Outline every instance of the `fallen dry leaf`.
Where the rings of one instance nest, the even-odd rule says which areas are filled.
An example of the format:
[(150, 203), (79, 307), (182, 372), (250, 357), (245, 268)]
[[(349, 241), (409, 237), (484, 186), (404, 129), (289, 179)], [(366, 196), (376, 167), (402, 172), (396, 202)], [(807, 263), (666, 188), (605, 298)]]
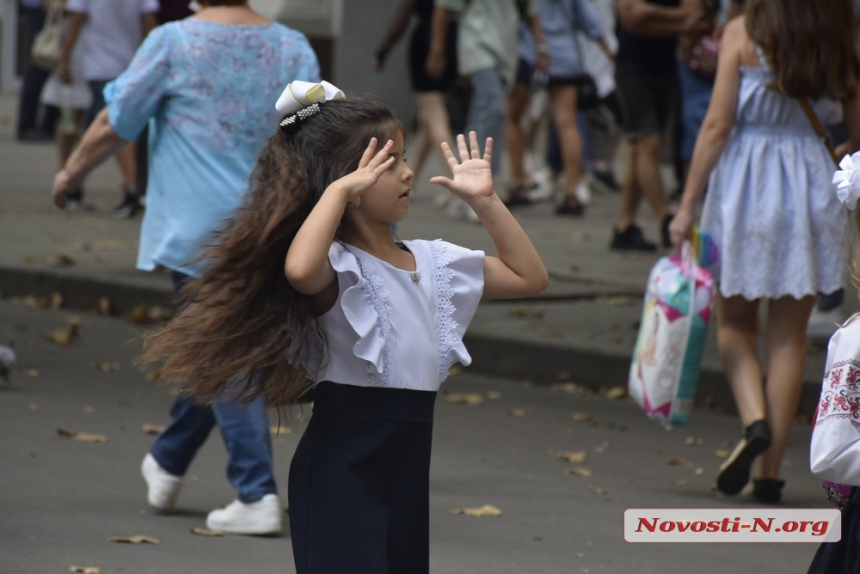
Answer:
[(74, 259), (65, 253), (58, 252), (46, 258), (46, 264), (50, 266), (61, 267), (67, 266), (71, 266), (75, 265)]
[(690, 436), (685, 439), (685, 445), (694, 446), (702, 446), (704, 443), (704, 438), (694, 436)]
[(704, 469), (702, 468), (697, 468), (694, 470), (694, 474), (697, 475), (701, 475), (704, 473)]
[(570, 239), (574, 242), (581, 242), (588, 238), (588, 234), (580, 230), (570, 232)]
[(488, 399), (495, 400), (501, 399), (502, 396), (500, 392), (494, 391), (488, 391), (485, 395)]
[(605, 396), (610, 399), (619, 399), (627, 396), (627, 387), (617, 386), (611, 388), (606, 391)]
[(102, 434), (80, 432), (63, 429), (57, 429), (57, 433), (60, 437), (67, 438), (80, 442), (95, 443), (104, 443), (108, 442), (107, 436)]
[(73, 572), (85, 574), (100, 574), (100, 568), (96, 567), (88, 566), (84, 567), (80, 566), (70, 566), (70, 572)]
[(115, 309), (109, 297), (104, 296), (99, 299), (98, 306), (99, 313), (102, 315), (110, 315), (114, 314)]
[(577, 422), (589, 422), (593, 420), (593, 416), (588, 413), (576, 412), (572, 415), (572, 419)]
[(719, 458), (728, 458), (728, 457), (731, 453), (732, 452), (727, 449), (716, 449), (713, 454)]
[(574, 452), (561, 452), (553, 453), (556, 457), (567, 462), (575, 464), (581, 464), (585, 462), (587, 455), (586, 451), (578, 451)]
[(28, 407), (29, 407), (30, 410), (34, 411), (39, 409), (39, 405), (36, 403), (29, 403)]
[(120, 543), (141, 544), (145, 543), (148, 544), (159, 544), (159, 540), (155, 538), (143, 535), (135, 535), (137, 536), (123, 537), (113, 537), (109, 539), (112, 542)]
[(523, 306), (513, 306), (508, 308), (508, 314), (514, 317), (518, 317), (519, 318), (527, 316), (529, 313), (527, 308)]
[(224, 536), (224, 531), (218, 530), (210, 530), (198, 527), (190, 529), (192, 533), (199, 536), (210, 537), (219, 537)]
[(686, 479), (677, 479), (674, 484), (677, 486), (685, 486), (687, 485), (689, 481)]
[(592, 475), (592, 471), (586, 468), (582, 467), (574, 467), (567, 470), (567, 474), (580, 476), (585, 477), (589, 477)]
[(148, 324), (162, 322), (168, 320), (173, 316), (173, 312), (169, 309), (157, 305), (150, 307), (144, 304), (138, 304), (125, 316), (126, 320), (134, 324)]
[(460, 514), (477, 517), (493, 517), (500, 516), (503, 512), (499, 509), (490, 505), (483, 505), (485, 506), (472, 508), (453, 509), (449, 512), (453, 514)]
[(525, 417), (526, 413), (525, 409), (519, 408), (514, 408), (510, 413), (511, 416), (517, 418), (521, 418)]
[(157, 425), (149, 424), (146, 423), (142, 425), (142, 431), (146, 434), (152, 435), (156, 435), (162, 432), (165, 427)]
[(270, 433), (275, 436), (292, 434), (292, 430), (290, 427), (272, 426), (270, 428)]
[(121, 364), (118, 362), (112, 362), (110, 363), (106, 362), (102, 362), (95, 365), (95, 368), (101, 371), (106, 372), (117, 371), (121, 369)]
[(673, 457), (675, 458), (670, 458), (665, 461), (665, 464), (671, 466), (678, 466), (686, 464), (687, 462), (684, 458), (678, 457)]
[(565, 382), (563, 383), (558, 383), (551, 385), (550, 389), (556, 392), (578, 396), (585, 396), (592, 395), (595, 393), (584, 386), (571, 382)]
[(49, 301), (49, 308), (54, 309), (59, 309), (64, 305), (65, 299), (62, 293), (54, 291), (50, 296)]
[(26, 375), (32, 377), (32, 378), (36, 378), (40, 376), (40, 372), (38, 369), (32, 368), (31, 369), (27, 369), (25, 372)]
[(88, 406), (84, 407), (84, 413), (87, 414), (91, 414), (95, 413), (95, 408), (91, 406)]
[(59, 346), (66, 347), (73, 345), (79, 333), (80, 322), (76, 320), (70, 320), (69, 325), (55, 330), (49, 333), (43, 335), (47, 340)]
[(449, 368), (449, 376), (455, 376), (461, 373), (462, 373), (463, 369), (459, 364), (458, 365), (454, 365)]
[(482, 394), (476, 393), (445, 393), (442, 398), (446, 402), (452, 404), (466, 404), (469, 406), (477, 406), (483, 404), (485, 400)]

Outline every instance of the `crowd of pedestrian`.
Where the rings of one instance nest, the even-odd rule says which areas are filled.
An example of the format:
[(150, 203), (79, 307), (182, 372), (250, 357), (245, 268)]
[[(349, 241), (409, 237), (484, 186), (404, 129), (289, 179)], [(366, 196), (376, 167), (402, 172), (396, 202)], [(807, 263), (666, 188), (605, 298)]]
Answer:
[[(60, 166), (51, 192), (56, 206), (73, 211), (84, 206), (84, 179), (97, 165), (114, 156), (120, 171), (118, 218), (143, 215), (138, 268), (171, 270), (182, 310), (170, 325), (150, 336), (146, 357), (186, 388), (171, 408), (171, 422), (141, 463), (151, 505), (160, 512), (173, 509), (189, 464), (213, 427), (218, 425), (228, 449), (228, 478), (238, 494), (234, 503), (207, 516), (208, 527), (244, 535), (281, 532), (281, 512), (271, 461), (266, 405), (307, 400), (308, 381), (316, 382), (314, 416), (293, 462), (289, 487), (298, 572), (338, 572), (385, 563), (394, 571), (427, 572), (427, 473), (433, 397), (453, 361), (470, 361), (461, 339), (479, 299), (533, 296), (547, 285), (542, 261), (511, 213), (551, 197), (557, 216), (587, 217), (592, 193), (617, 193), (618, 206), (608, 250), (623, 252), (679, 248), (697, 224), (719, 247), (717, 311), (718, 347), (739, 412), (744, 435), (717, 475), (717, 489), (731, 497), (750, 487), (755, 500), (773, 505), (782, 499), (780, 468), (799, 402), (808, 320), (817, 302), (824, 311), (841, 305), (849, 238), (853, 165), (843, 160), (842, 195), (830, 190), (836, 159), (860, 148), (860, 95), (855, 8), (846, 0), (403, 0), (392, 9), (389, 29), (370, 57), (378, 72), (409, 27), (408, 78), (417, 106), (411, 165), (405, 165), (406, 125), (379, 99), (347, 94), (320, 78), (318, 61), (305, 35), (256, 13), (245, 0), (21, 0), (31, 36), (57, 14), (64, 21), (62, 46), (52, 70), (30, 62), (23, 76), (16, 135), (23, 142), (56, 140)], [(408, 212), (411, 180), (435, 151), (447, 173), (431, 180), (446, 189), (447, 213), (483, 224), (500, 252), (497, 258), (442, 242), (399, 242), (392, 229)], [(853, 379), (843, 385), (847, 413), (834, 413), (833, 391), (859, 362), (852, 323), (838, 332), (841, 364), (830, 359), (815, 432), (848, 416), (860, 426), (860, 396)], [(851, 513), (860, 478), (849, 473), (860, 464), (857, 438), (836, 455), (821, 455), (816, 468)], [(657, 221), (656, 242), (636, 223), (643, 198)], [(831, 573), (842, 556), (823, 546), (812, 569)], [(450, 118), (463, 111), (467, 136), (454, 138)], [(449, 93), (468, 88), (469, 102), (451, 110)], [(620, 185), (614, 173), (621, 139), (625, 155)], [(393, 473), (414, 488), (385, 489)], [(373, 454), (379, 460), (361, 469), (356, 461)], [(664, 179), (666, 163), (673, 165), (674, 186)], [(766, 323), (759, 327), (760, 304), (767, 305)], [(757, 357), (760, 333), (768, 356)]]

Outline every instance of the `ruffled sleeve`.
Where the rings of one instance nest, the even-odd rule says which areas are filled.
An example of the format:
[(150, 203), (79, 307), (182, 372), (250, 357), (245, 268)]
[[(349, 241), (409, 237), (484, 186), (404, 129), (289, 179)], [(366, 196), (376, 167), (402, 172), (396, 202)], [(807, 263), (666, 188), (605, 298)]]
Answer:
[(466, 249), (440, 240), (429, 242), (434, 262), (434, 277), (437, 301), (437, 313), (440, 360), (440, 381), (445, 379), (451, 366), (458, 362), (465, 366), (471, 364), (471, 358), (463, 342), (463, 337), (475, 313), (482, 296), (484, 287), (484, 252)]
[(329, 259), (338, 278), (340, 296), (336, 304), (340, 306), (349, 325), (358, 338), (353, 348), (355, 356), (369, 362), (367, 373), (378, 375), (385, 371), (385, 342), (390, 331), (390, 320), (385, 295), (381, 284), (373, 273), (363, 269), (358, 256), (336, 241), (329, 250)]

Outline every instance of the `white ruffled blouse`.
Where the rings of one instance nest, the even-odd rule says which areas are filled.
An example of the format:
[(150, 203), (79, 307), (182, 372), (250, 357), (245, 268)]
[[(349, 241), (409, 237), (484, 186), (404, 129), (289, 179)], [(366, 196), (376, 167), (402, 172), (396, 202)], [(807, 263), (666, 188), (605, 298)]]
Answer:
[(356, 247), (338, 242), (333, 243), (329, 251), (329, 259), (338, 277), (339, 293), (335, 305), (317, 320), (325, 335), (325, 350), (314, 376), (315, 380), (362, 386), (401, 388), (426, 391), (437, 391), (454, 363), (471, 364), (471, 358), (462, 340), (483, 293), (485, 253), (470, 250), (439, 240), (432, 241), (414, 240), (402, 242), (415, 258), (416, 272), (401, 270)]

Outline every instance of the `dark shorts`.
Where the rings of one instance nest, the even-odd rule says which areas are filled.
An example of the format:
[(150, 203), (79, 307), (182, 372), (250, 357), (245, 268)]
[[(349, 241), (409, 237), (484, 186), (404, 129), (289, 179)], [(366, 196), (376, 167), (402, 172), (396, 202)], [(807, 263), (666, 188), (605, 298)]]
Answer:
[(106, 104), (103, 92), (110, 80), (89, 80), (88, 83), (92, 96), (92, 102), (85, 119), (85, 128), (89, 126), (101, 110), (105, 108)]
[(677, 79), (674, 73), (657, 74), (636, 66), (618, 66), (616, 70), (617, 91), (622, 114), (622, 126), (627, 139), (633, 141), (649, 136), (663, 134), (676, 107), (677, 89)]
[(429, 50), (430, 38), (430, 31), (419, 26), (412, 34), (409, 47), (409, 70), (411, 84), (414, 92), (446, 92), (454, 83), (458, 75), (456, 34), (457, 35), (456, 23), (450, 23), (446, 38), (446, 66), (444, 75), (440, 78), (433, 78), (426, 73), (426, 62)]
[[(533, 65), (519, 58), (516, 76), (515, 84), (531, 87), (535, 82), (535, 69)], [(548, 76), (546, 83), (546, 87), (559, 86), (579, 86), (583, 81), (583, 75), (573, 75), (569, 76)]]

